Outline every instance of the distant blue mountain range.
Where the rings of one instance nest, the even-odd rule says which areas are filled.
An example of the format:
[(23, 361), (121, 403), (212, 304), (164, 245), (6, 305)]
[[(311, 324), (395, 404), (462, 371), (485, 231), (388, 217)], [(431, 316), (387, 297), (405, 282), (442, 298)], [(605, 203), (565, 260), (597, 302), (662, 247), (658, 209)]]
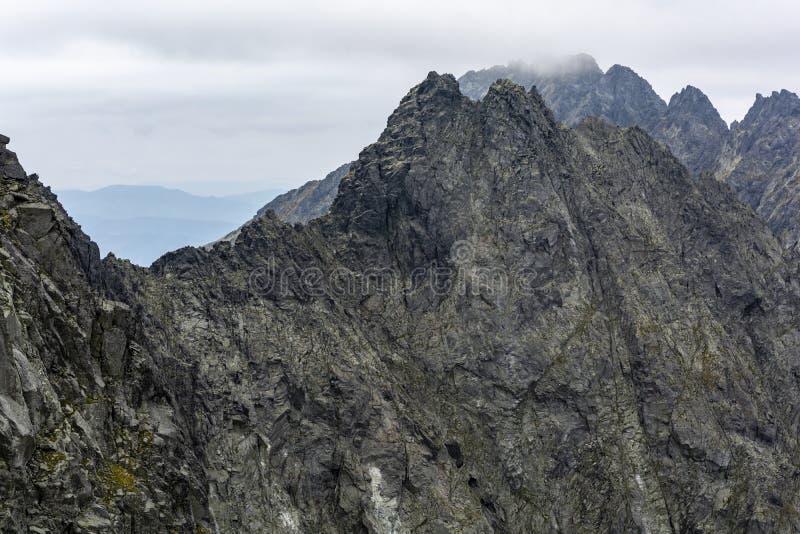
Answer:
[(103, 255), (109, 252), (143, 266), (148, 266), (156, 259), (165, 253), (188, 245), (199, 246), (218, 239), (254, 216), (256, 212), (284, 190), (263, 190), (250, 193), (219, 197), (194, 195), (180, 190), (154, 186), (115, 185), (92, 191), (70, 190), (55, 191), (59, 199), (70, 215), (99, 246)]

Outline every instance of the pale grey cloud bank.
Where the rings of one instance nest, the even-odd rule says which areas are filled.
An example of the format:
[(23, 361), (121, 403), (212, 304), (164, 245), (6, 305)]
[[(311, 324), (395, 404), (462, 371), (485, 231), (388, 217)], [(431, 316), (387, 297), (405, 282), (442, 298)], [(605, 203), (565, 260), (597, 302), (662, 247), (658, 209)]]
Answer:
[(405, 92), (430, 70), (456, 73), (518, 59), (531, 62), (540, 57), (582, 52), (593, 54), (604, 69), (615, 63), (628, 65), (650, 81), (664, 99), (689, 83), (705, 90), (727, 121), (742, 118), (757, 93), (781, 89), (800, 90), (798, 4), (790, 1), (589, 1), (513, 2), (509, 1), (295, 2), (109, 2), (100, 0), (0, 2), (0, 132), (10, 135), (29, 172), (37, 172), (54, 188), (92, 188), (114, 183), (170, 185), (199, 193), (225, 193), (294, 185), (323, 176), (377, 137), (388, 115)]

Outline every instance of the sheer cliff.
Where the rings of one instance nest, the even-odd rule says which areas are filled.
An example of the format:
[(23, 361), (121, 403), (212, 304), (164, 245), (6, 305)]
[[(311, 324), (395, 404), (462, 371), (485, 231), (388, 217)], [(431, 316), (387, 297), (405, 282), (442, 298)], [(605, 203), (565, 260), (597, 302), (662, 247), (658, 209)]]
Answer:
[(303, 226), (289, 226), (269, 212), (244, 226), (236, 238), (201, 249), (186, 248), (164, 256), (147, 271), (112, 257), (99, 262), (95, 248), (35, 177), (26, 177), (10, 151), (1, 151), (3, 312), (0, 409), (0, 527), (13, 531), (425, 532), (798, 531), (800, 388), (799, 273), (767, 226), (723, 184), (706, 175), (695, 181), (679, 161), (638, 127), (620, 128), (589, 118), (572, 130), (557, 123), (541, 96), (506, 80), (494, 83), (478, 103), (462, 95), (454, 77), (432, 73), (403, 99), (377, 142), (365, 148), (342, 180), (330, 213)]

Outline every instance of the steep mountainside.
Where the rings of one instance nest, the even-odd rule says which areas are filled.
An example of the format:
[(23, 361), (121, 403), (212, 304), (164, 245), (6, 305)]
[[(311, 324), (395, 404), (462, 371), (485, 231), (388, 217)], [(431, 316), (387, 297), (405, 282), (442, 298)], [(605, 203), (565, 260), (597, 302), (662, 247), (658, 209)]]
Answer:
[(626, 67), (616, 65), (603, 74), (592, 57), (581, 55), (566, 58), (555, 67), (551, 66), (544, 70), (520, 63), (469, 72), (460, 78), (459, 82), (466, 95), (476, 99), (481, 98), (497, 78), (508, 78), (527, 87), (536, 86), (559, 120), (573, 126), (588, 115), (602, 117), (621, 126), (638, 125), (668, 147), (687, 167), (693, 176), (708, 172), (731, 184), (742, 199), (762, 216), (787, 247), (800, 251), (800, 100), (796, 95), (785, 90), (766, 98), (759, 95), (744, 120), (729, 129), (709, 100), (699, 89), (689, 86), (672, 96), (668, 106), (656, 95), (648, 83)]
[[(759, 96), (745, 120), (729, 129), (706, 95), (691, 85), (673, 95), (667, 106), (647, 82), (629, 68), (616, 65), (604, 73), (590, 56), (582, 54), (568, 57), (545, 68), (518, 63), (469, 72), (458, 80), (464, 94), (476, 100), (482, 98), (496, 79), (508, 79), (529, 88), (535, 86), (559, 120), (573, 126), (588, 116), (599, 116), (621, 126), (637, 125), (668, 147), (696, 178), (706, 171), (731, 184), (743, 200), (760, 214), (788, 248), (800, 251), (800, 124), (797, 117), (800, 101), (795, 94), (785, 91), (766, 98)], [(306, 222), (327, 212), (334, 198), (338, 181), (347, 172), (340, 168), (332, 174), (336, 180), (313, 181), (276, 199), (258, 213), (273, 209), (281, 219), (290, 222)]]
[(347, 163), (328, 174), (324, 179), (310, 181), (298, 188), (278, 196), (259, 210), (256, 216), (263, 216), (268, 210), (272, 210), (280, 219), (290, 223), (305, 223), (327, 213), (336, 195), (340, 182), (350, 169), (352, 163)]
[(618, 129), (593, 118), (570, 130), (558, 125), (538, 94), (506, 81), (494, 83), (480, 103), (463, 97), (453, 76), (432, 73), (403, 99), (378, 141), (364, 150), (342, 182), (330, 214), (302, 226), (288, 226), (269, 213), (243, 227), (237, 238), (206, 249), (187, 248), (164, 256), (148, 271), (110, 257), (98, 265), (96, 249), (74, 226), (35, 178), (26, 178), (10, 152), (2, 151), (4, 309), (0, 427), (1, 529), (272, 532), (399, 532), (796, 531), (800, 472), (800, 383), (799, 274), (767, 227), (723, 185), (707, 176), (695, 181), (671, 154), (639, 128)]
[[(480, 100), (497, 79), (507, 79), (528, 88), (535, 86), (557, 119), (573, 127), (588, 116), (602, 117), (620, 126), (640, 125), (658, 140), (666, 144), (687, 166), (694, 176), (715, 169), (723, 140), (727, 139), (728, 127), (702, 92), (690, 86), (673, 96), (668, 107), (646, 81), (629, 68), (617, 64), (604, 73), (591, 56), (580, 54), (568, 56), (543, 68), (519, 62), (466, 73), (459, 80), (460, 89), (467, 97)], [(324, 213), (329, 209), (335, 195), (315, 193), (320, 185), (318, 181), (312, 181), (302, 187), (277, 198), (258, 213), (273, 209), (280, 218), (289, 222), (305, 222)], [(298, 217), (294, 212), (305, 213), (312, 215)]]

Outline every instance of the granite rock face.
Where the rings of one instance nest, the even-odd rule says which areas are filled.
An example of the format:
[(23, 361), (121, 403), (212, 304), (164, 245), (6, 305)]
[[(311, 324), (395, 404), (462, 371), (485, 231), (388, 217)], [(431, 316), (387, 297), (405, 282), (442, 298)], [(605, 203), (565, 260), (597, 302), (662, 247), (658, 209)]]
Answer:
[[(289, 532), (702, 532), (798, 531), (800, 391), (799, 272), (765, 224), (724, 185), (706, 175), (695, 181), (673, 155), (638, 127), (622, 129), (592, 118), (572, 130), (557, 123), (540, 95), (506, 80), (494, 83), (479, 103), (462, 95), (454, 77), (432, 73), (403, 99), (377, 142), (364, 149), (342, 181), (330, 213), (303, 226), (288, 226), (270, 212), (244, 226), (234, 240), (169, 253), (146, 270), (111, 257), (99, 262), (95, 250), (36, 179), (25, 177), (6, 151), (2, 159), (4, 317), (1, 361), (5, 369), (0, 417), (0, 489), (0, 528), (7, 530)], [(54, 223), (42, 236), (44, 215), (21, 217), (21, 204), (49, 205)]]
[[(104, 298), (103, 281), (106, 270), (99, 257), (98, 248), (62, 210), (54, 195), (34, 175), (26, 176), (13, 151), (0, 149), (0, 403), (0, 532), (150, 532), (172, 528), (188, 531), (196, 522), (192, 517), (193, 505), (203, 506), (207, 487), (190, 439), (191, 431), (180, 411), (190, 397), (192, 374), (177, 366), (166, 345), (152, 346), (143, 333), (149, 326), (139, 318), (140, 312), (124, 303)], [(174, 420), (181, 421), (179, 435), (163, 436), (158, 414), (172, 412)]]
[[(466, 73), (458, 81), (463, 94), (475, 100), (483, 98), (492, 84), (499, 79), (508, 79), (528, 89), (535, 86), (559, 121), (573, 127), (589, 116), (601, 117), (620, 126), (638, 125), (670, 148), (695, 176), (703, 172), (714, 172), (724, 142), (728, 137), (728, 128), (706, 96), (696, 88), (689, 86), (671, 99), (669, 106), (657, 95), (648, 82), (629, 68), (615, 64), (605, 74), (590, 55), (578, 54), (565, 57), (545, 66), (536, 66), (518, 62)], [(259, 215), (272, 208), (281, 219), (291, 223), (305, 222), (326, 213), (333, 201), (338, 182), (345, 173), (337, 175), (341, 168), (332, 173), (336, 180), (311, 181), (302, 187), (279, 197), (259, 211)]]

